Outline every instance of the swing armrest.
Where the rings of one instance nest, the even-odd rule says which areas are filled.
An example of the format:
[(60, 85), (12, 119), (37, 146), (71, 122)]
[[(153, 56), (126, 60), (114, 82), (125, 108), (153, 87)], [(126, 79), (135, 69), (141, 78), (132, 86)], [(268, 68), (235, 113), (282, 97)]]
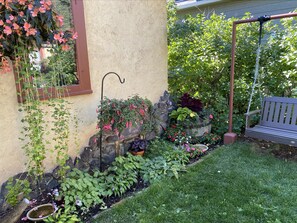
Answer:
[(250, 128), (250, 117), (256, 114), (261, 113), (261, 110), (253, 110), (255, 111), (251, 111), (244, 114), (246, 117), (246, 128)]
[(249, 117), (256, 114), (261, 112), (261, 110), (253, 110), (255, 111), (250, 111), (250, 112), (243, 114), (247, 117)]

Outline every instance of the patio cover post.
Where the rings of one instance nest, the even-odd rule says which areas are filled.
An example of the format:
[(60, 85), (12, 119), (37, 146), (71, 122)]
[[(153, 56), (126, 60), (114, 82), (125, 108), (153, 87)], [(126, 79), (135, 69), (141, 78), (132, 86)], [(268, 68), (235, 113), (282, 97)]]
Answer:
[[(233, 22), (232, 39), (231, 60), (230, 82), (230, 86), (229, 107), (229, 115), (228, 132), (224, 134), (224, 144), (230, 144), (236, 142), (236, 138), (237, 134), (232, 132), (233, 126), (232, 127), (233, 113), (233, 108), (234, 88), (234, 72), (235, 62), (236, 42), (236, 28), (237, 24), (241, 24), (248, 23), (257, 22), (259, 18), (251, 18), (253, 19), (248, 19), (235, 21)], [(285, 13), (287, 14), (282, 14), (274, 15), (270, 16), (270, 20), (277, 19), (293, 17), (297, 17), (297, 13)]]

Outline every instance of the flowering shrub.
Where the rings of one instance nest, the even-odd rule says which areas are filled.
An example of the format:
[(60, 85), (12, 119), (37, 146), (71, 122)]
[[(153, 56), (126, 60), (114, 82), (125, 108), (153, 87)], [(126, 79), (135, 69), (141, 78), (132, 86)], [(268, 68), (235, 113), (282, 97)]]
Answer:
[(199, 141), (202, 143), (210, 145), (219, 143), (222, 139), (221, 136), (218, 135), (213, 133), (205, 133), (201, 138)]
[(206, 150), (203, 150), (199, 148), (196, 148), (196, 147), (189, 144), (186, 144), (183, 146), (185, 151), (189, 156), (189, 157), (193, 159), (194, 158), (201, 156), (205, 151), (206, 153)]
[(151, 117), (152, 103), (148, 99), (144, 99), (138, 96), (131, 97), (126, 100), (115, 99), (111, 99), (105, 98), (98, 107), (97, 111), (98, 115), (98, 130), (106, 132), (111, 131), (118, 135), (120, 134), (123, 129), (138, 125), (142, 125), (142, 131), (147, 132), (152, 129), (151, 122)]
[(186, 137), (186, 133), (183, 128), (180, 125), (172, 124), (168, 126), (169, 127), (165, 129), (164, 134), (163, 134), (166, 139), (177, 144), (183, 144), (183, 139), (187, 138)]
[(15, 59), (15, 51), (20, 46), (24, 46), (28, 49), (41, 48), (42, 44), (46, 43), (62, 45), (62, 50), (69, 50), (70, 39), (77, 39), (77, 34), (70, 30), (64, 31), (60, 30), (63, 24), (63, 16), (58, 15), (57, 13), (53, 11), (53, 5), (51, 0), (0, 0), (0, 69), (4, 72), (10, 71), (9, 63), (7, 59), (9, 58), (13, 60)]

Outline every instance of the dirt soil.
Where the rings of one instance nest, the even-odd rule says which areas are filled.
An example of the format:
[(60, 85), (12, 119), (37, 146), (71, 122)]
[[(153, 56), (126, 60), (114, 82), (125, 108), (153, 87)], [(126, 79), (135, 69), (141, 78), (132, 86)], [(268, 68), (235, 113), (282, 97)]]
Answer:
[(265, 154), (271, 154), (277, 158), (280, 159), (288, 161), (293, 161), (297, 162), (297, 147), (290, 146), (286, 145), (283, 145), (256, 139), (243, 137), (240, 136), (239, 139), (241, 141), (257, 144), (259, 149), (259, 152)]

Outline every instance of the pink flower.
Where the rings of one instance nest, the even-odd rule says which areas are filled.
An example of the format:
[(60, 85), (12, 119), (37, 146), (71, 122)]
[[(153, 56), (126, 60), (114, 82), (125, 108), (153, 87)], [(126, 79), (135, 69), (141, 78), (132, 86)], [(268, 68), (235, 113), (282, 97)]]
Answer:
[(26, 32), (27, 31), (28, 31), (31, 26), (29, 23), (25, 22), (24, 26), (23, 26)]
[(62, 47), (62, 51), (69, 51), (70, 49), (69, 45), (65, 44), (63, 44)]
[(108, 131), (108, 130), (112, 130), (111, 124), (107, 124), (103, 126), (103, 130)]
[(21, 5), (25, 5), (25, 4), (27, 0), (18, 0), (18, 3)]
[(76, 31), (72, 36), (72, 39), (75, 40), (78, 38), (78, 35)]
[(213, 119), (213, 115), (211, 113), (209, 116), (210, 119)]
[(132, 121), (127, 121), (126, 124), (126, 128), (132, 127)]
[(59, 32), (61, 33), (54, 34), (54, 39), (59, 41), (59, 43), (62, 43), (66, 41), (61, 37), (65, 34), (63, 32)]
[(57, 15), (56, 18), (57, 22), (60, 27), (63, 26), (64, 22), (64, 17), (63, 16)]
[(145, 114), (145, 113), (144, 109), (140, 109), (139, 111), (140, 115), (144, 116)]
[(27, 31), (26, 36), (32, 35), (35, 35), (37, 32), (37, 30), (33, 28), (31, 28)]
[(130, 104), (129, 106), (130, 110), (132, 110), (136, 108), (137, 108), (134, 104)]
[(7, 36), (11, 34), (12, 33), (12, 29), (8, 26), (5, 26), (4, 32)]
[(33, 4), (30, 3), (28, 6), (28, 9), (31, 10), (33, 9)]
[(4, 24), (3, 20), (0, 20), (0, 26), (3, 26)]
[(20, 28), (18, 24), (14, 23), (13, 24), (13, 28), (16, 30)]
[(37, 17), (39, 10), (38, 8), (35, 8), (33, 12), (32, 10), (31, 13), (32, 17)]
[(9, 18), (11, 21), (14, 20), (14, 16), (12, 15), (10, 15)]
[[(45, 13), (46, 12), (46, 8), (43, 6), (39, 8), (39, 12), (41, 13)], [(34, 9), (34, 11), (35, 11), (35, 10)]]

